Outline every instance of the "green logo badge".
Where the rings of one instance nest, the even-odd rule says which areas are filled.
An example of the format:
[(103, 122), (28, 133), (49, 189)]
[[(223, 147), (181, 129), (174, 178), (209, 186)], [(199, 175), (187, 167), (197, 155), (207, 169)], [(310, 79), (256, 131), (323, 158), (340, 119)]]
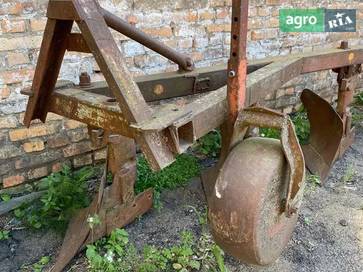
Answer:
[(324, 32), (325, 28), (325, 9), (281, 9), (279, 13), (280, 25), (280, 30), (283, 32)]

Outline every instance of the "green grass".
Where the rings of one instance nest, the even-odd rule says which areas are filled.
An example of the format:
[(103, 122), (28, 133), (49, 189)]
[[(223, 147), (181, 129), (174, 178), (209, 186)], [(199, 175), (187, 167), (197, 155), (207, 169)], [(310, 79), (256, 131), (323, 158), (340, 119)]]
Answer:
[(183, 154), (178, 156), (173, 164), (158, 172), (153, 172), (150, 167), (148, 163), (144, 157), (140, 156), (137, 161), (137, 179), (135, 187), (136, 194), (142, 192), (149, 188), (154, 188), (154, 207), (159, 208), (161, 207), (160, 199), (160, 195), (163, 190), (168, 189), (174, 189), (181, 186), (186, 185), (192, 177), (198, 176), (200, 173), (200, 166), (197, 159), (193, 156), (188, 154)]

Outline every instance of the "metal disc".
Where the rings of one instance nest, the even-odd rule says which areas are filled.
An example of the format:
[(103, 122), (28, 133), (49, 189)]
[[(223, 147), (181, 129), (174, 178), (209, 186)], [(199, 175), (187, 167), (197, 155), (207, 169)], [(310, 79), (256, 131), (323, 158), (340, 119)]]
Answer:
[(284, 199), (287, 190), (288, 168), (279, 140), (255, 137), (247, 139), (232, 149), (220, 171), (214, 190), (210, 197), (209, 204), (209, 218), (213, 235), (217, 243), (228, 253), (240, 260), (250, 264), (267, 265), (275, 261), (280, 255), (290, 239), (297, 221), (297, 213), (288, 219), (283, 211)]

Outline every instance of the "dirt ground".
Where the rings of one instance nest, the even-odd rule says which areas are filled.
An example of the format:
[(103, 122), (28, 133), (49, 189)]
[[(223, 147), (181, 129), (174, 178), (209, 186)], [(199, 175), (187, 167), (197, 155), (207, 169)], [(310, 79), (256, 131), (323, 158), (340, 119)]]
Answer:
[[(261, 268), (244, 265), (227, 256), (226, 261), (228, 267), (231, 272), (259, 271), (280, 272), (290, 271), (309, 272), (319, 271), (324, 272), (336, 271), (363, 272), (363, 128), (359, 127), (357, 135), (357, 140), (341, 160), (337, 162), (327, 182), (322, 186), (308, 186), (303, 206), (299, 216), (299, 221), (292, 239), (280, 259), (272, 266)], [(201, 231), (196, 215), (190, 207), (191, 205), (200, 211), (205, 208), (205, 201), (199, 178), (195, 178), (188, 187), (169, 192), (165, 192), (162, 197), (164, 206), (161, 212), (153, 210), (126, 228), (132, 239), (140, 249), (144, 244), (151, 244), (160, 246), (173, 244), (178, 238), (181, 230), (190, 230), (198, 235)], [(12, 231), (10, 240), (0, 242), (0, 272), (21, 271), (22, 265), (31, 264), (39, 260), (42, 256), (49, 255), (54, 259), (62, 241), (62, 236), (51, 231), (43, 232), (32, 232), (25, 229)], [(81, 253), (69, 267), (67, 271), (87, 271), (84, 257)], [(350, 182), (343, 182), (344, 178), (352, 170), (357, 173)], [(9, 218), (0, 218), (0, 222), (9, 222)]]

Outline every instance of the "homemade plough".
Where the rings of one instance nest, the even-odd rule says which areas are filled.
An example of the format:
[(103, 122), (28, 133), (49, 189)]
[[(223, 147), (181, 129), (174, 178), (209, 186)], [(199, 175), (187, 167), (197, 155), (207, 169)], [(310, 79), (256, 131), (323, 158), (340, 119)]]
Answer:
[[(153, 169), (158, 170), (170, 165), (177, 155), (185, 151), (198, 139), (215, 128), (221, 127), (223, 139), (221, 155), (218, 165), (202, 176), (208, 203), (210, 226), (216, 242), (230, 254), (247, 263), (265, 265), (276, 260), (289, 240), (295, 226), (304, 188), (305, 162), (309, 170), (325, 179), (333, 163), (353, 142), (354, 136), (349, 109), (363, 61), (363, 47), (349, 48), (346, 41), (338, 48), (324, 51), (264, 59), (247, 63), (246, 56), (248, 1), (232, 0), (231, 55), (227, 69), (220, 66), (196, 69), (192, 59), (158, 42), (100, 7), (96, 0), (49, 0), (48, 18), (32, 88), (24, 93), (30, 96), (24, 122), (28, 127), (35, 118), (46, 122), (47, 113), (52, 112), (88, 124), (90, 136), (94, 145), (108, 148), (107, 168), (114, 176), (112, 185), (107, 187), (103, 178), (100, 188), (91, 205), (77, 214), (70, 223), (58, 260), (52, 271), (61, 271), (77, 252), (87, 244), (131, 222), (151, 208), (153, 193), (151, 189), (136, 196), (133, 189), (136, 175), (136, 141)], [(301, 98), (310, 118), (311, 130), (309, 144), (301, 147), (296, 137), (293, 124), (288, 116), (257, 105), (269, 94), (299, 75), (329, 69), (338, 73), (338, 105), (336, 110), (327, 102), (309, 90), (304, 90)], [(126, 67), (123, 57), (110, 31), (109, 27), (152, 49), (179, 65), (180, 71), (132, 78)], [(107, 82), (91, 83), (88, 74), (82, 73), (78, 87), (68, 82), (56, 82), (64, 55), (67, 50), (93, 54)], [(269, 127), (281, 130), (281, 140), (252, 137), (249, 132), (255, 127)], [(92, 237), (87, 222), (88, 215), (98, 214), (102, 223), (94, 229)], [(183, 96), (187, 102), (181, 106), (172, 98)], [(76, 21), (81, 33), (72, 33), (72, 26)], [(163, 99), (163, 104), (154, 102)], [(229, 89), (220, 88), (227, 85)]]

